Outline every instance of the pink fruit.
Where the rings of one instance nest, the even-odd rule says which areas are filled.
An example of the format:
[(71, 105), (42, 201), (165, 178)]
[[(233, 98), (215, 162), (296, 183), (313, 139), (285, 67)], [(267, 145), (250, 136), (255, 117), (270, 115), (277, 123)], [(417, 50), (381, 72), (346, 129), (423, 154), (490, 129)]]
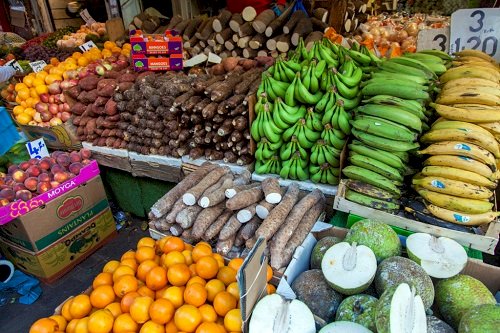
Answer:
[(51, 179), (48, 173), (41, 173), (38, 177), (38, 181), (41, 182), (50, 182), (51, 180)]
[(34, 165), (31, 165), (26, 171), (27, 174), (32, 177), (38, 177), (40, 175), (41, 171), (41, 170), (38, 166)]
[(49, 170), (51, 166), (51, 162), (49, 158), (43, 158), (38, 165), (40, 169), (45, 170)]
[(83, 148), (80, 150), (80, 154), (83, 160), (84, 159), (90, 159), (91, 155), (92, 154), (90, 150)]
[(0, 192), (0, 197), (1, 199), (5, 199), (9, 201), (13, 201), (15, 197), (15, 192), (11, 189), (2, 189)]
[(79, 163), (80, 162), (75, 162), (70, 165), (68, 169), (71, 173), (75, 175), (79, 175), (80, 171), (83, 167), (83, 164)]
[[(18, 169), (12, 174), (12, 178), (17, 182), (22, 183), (25, 181), (28, 176), (27, 177), (27, 172), (25, 172), (22, 170)], [(31, 167), (27, 169), (29, 170)]]
[(53, 189), (59, 186), (60, 184), (60, 183), (56, 181), (52, 181), (50, 182), (52, 189)]
[(13, 188), (12, 187), (13, 191), (17, 193), (18, 191), (22, 190), (26, 190), (26, 186), (25, 188), (24, 183), (17, 183)]
[(8, 172), (11, 176), (15, 170), (19, 169), (24, 170), (24, 171), (28, 169), (30, 165), (30, 163), (26, 161), (19, 164), (19, 167), (13, 165), (9, 167)]
[(51, 172), (52, 174), (56, 174), (58, 172), (65, 172), (65, 168), (58, 164), (54, 164), (51, 168)]
[(4, 198), (0, 199), (0, 207), (6, 206), (11, 203), (10, 202), (10, 201)]
[(24, 184), (27, 189), (31, 191), (37, 191), (38, 179), (34, 177), (30, 177), (25, 180)]
[(30, 165), (38, 165), (38, 164), (40, 160), (36, 158), (33, 158), (28, 161)]
[(56, 181), (60, 183), (62, 183), (69, 179), (69, 174), (66, 172), (56, 172), (58, 173), (54, 173), (54, 181)]
[(16, 199), (24, 201), (27, 201), (31, 199), (32, 197), (32, 193), (30, 191), (26, 190), (21, 190), (16, 192)]
[(40, 194), (46, 192), (51, 189), (52, 189), (50, 182), (40, 182), (37, 187), (37, 192)]
[(73, 151), (70, 154), (70, 159), (72, 163), (78, 162), (82, 162), (80, 161), (82, 160), (79, 152)]
[(65, 154), (60, 154), (56, 159), (57, 163), (62, 166), (65, 167), (69, 166), (71, 162), (69, 155)]

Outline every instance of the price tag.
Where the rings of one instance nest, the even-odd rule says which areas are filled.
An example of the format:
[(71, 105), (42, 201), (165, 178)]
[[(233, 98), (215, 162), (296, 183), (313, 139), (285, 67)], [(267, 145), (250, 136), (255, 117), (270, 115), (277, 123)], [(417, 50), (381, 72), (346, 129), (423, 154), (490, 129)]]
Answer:
[(79, 13), (82, 19), (86, 22), (86, 25), (90, 26), (92, 24), (97, 22), (91, 17), (91, 16), (87, 9), (85, 9)]
[(432, 49), (439, 50), (448, 53), (449, 51), (450, 27), (444, 27), (442, 28), (432, 29), (428, 29), (420, 30), (417, 36), (417, 51)]
[(94, 47), (97, 48), (96, 44), (92, 41), (88, 41), (90, 42), (87, 42), (79, 46), (79, 48), (83, 51), (81, 52), (85, 52), (89, 50)]
[(15, 69), (20, 72), (24, 72), (24, 71), (21, 65), (15, 60), (10, 60), (9, 62), (5, 63), (5, 66), (10, 66), (14, 68)]
[(48, 64), (45, 61), (41, 60), (40, 61), (30, 62), (29, 64), (33, 71), (33, 72), (37, 73), (43, 70), (43, 68)]
[(49, 155), (47, 148), (42, 137), (38, 139), (30, 142), (29, 141), (26, 145), (29, 154), (31, 158), (35, 158), (40, 159)]
[(462, 9), (457, 11), (452, 14), (451, 19), (450, 48), (451, 53), (467, 49), (479, 50), (486, 53), (500, 62), (500, 48), (498, 39), (500, 38), (500, 8), (477, 8), (475, 9)]

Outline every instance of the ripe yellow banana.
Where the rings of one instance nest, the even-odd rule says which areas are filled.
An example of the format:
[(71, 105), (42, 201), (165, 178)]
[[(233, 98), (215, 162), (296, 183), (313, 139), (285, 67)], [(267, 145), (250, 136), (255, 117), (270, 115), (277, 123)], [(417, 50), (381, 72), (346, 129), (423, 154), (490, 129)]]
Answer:
[(479, 123), (478, 125), (486, 129), (491, 133), (496, 135), (500, 135), (500, 122), (494, 122), (490, 123)]
[(436, 155), (430, 157), (423, 162), (423, 166), (436, 166), (451, 167), (463, 170), (477, 174), (486, 178), (490, 180), (495, 180), (493, 172), (487, 165), (483, 163), (467, 157), (462, 156), (444, 155)]
[(498, 171), (496, 171), (493, 175), (492, 177), (496, 180), (500, 180), (500, 170)]
[(441, 104), (429, 103), (436, 111), (439, 115), (443, 117), (451, 120), (455, 120), (467, 122), (478, 123), (488, 123), (500, 121), (500, 107), (493, 109), (484, 109), (480, 110), (468, 107), (460, 108)]
[(421, 143), (430, 143), (448, 141), (457, 141), (471, 143), (483, 148), (490, 152), (497, 157), (500, 157), (500, 150), (495, 137), (488, 132), (486, 134), (481, 131), (473, 130), (465, 128), (449, 128), (438, 126), (446, 122), (442, 122), (436, 124), (431, 130), (421, 137)]
[(466, 66), (477, 67), (481, 67), (489, 69), (498, 72), (498, 66), (492, 63), (480, 61), (453, 61), (452, 64), (455, 67)]
[(463, 156), (472, 158), (489, 166), (492, 171), (496, 171), (496, 162), (494, 156), (490, 152), (485, 149), (474, 144), (461, 142), (457, 141), (444, 141), (442, 142), (434, 143), (429, 146), (426, 149), (416, 152), (422, 155), (426, 154), (433, 155), (448, 155)]
[(477, 173), (473, 172), (452, 167), (444, 166), (436, 166), (430, 165), (424, 167), (420, 173), (422, 176), (435, 177), (440, 177), (444, 178), (463, 182), (468, 183), (479, 186), (483, 186), (487, 188), (495, 189), (497, 185), (496, 183), (481, 175)]
[(489, 62), (496, 63), (495, 59), (487, 54), (478, 50), (468, 49), (464, 49), (466, 50), (459, 51), (454, 53), (455, 56), (460, 57), (472, 57), (479, 58), (485, 60)]
[(440, 78), (440, 83), (445, 83), (452, 80), (460, 78), (480, 78), (484, 79), (489, 80), (495, 83), (499, 83), (500, 73), (491, 70), (487, 68), (481, 67), (473, 67), (464, 65), (459, 67), (451, 68), (444, 73)]
[(468, 78), (460, 78), (449, 81), (445, 83), (442, 87), (442, 91), (458, 87), (485, 87), (483, 86), (490, 87), (500, 89), (500, 84), (498, 84), (492, 81), (480, 78), (472, 78), (466, 77)]
[(488, 199), (493, 196), (493, 192), (485, 187), (471, 184), (461, 181), (440, 177), (430, 176), (414, 179), (412, 180), (412, 184), (416, 185), (429, 190), (445, 194), (464, 198), (479, 199)]
[(431, 129), (457, 129), (462, 130), (466, 132), (474, 132), (481, 133), (493, 139), (493, 135), (486, 129), (478, 125), (471, 123), (466, 122), (456, 121), (447, 120), (446, 118), (440, 117), (432, 124)]
[(489, 212), (492, 210), (493, 204), (487, 201), (481, 200), (463, 198), (445, 194), (440, 193), (417, 187), (416, 189), (419, 194), (426, 200), (431, 203), (439, 207), (458, 212), (462, 213), (477, 214), (481, 214)]
[(500, 212), (493, 212), (491, 211), (480, 214), (465, 214), (439, 207), (435, 205), (426, 203), (426, 207), (429, 212), (436, 217), (449, 222), (461, 225), (472, 226), (476, 226), (491, 222), (500, 216)]
[(451, 94), (468, 93), (482, 93), (492, 95), (498, 97), (500, 97), (500, 88), (495, 87), (483, 86), (455, 86), (455, 87), (444, 89), (444, 87), (441, 91), (440, 96), (443, 96)]
[(448, 105), (456, 104), (461, 103), (472, 103), (488, 105), (493, 106), (500, 106), (500, 97), (481, 91), (475, 92), (460, 90), (455, 90), (452, 92), (444, 91), (437, 97), (436, 103)]

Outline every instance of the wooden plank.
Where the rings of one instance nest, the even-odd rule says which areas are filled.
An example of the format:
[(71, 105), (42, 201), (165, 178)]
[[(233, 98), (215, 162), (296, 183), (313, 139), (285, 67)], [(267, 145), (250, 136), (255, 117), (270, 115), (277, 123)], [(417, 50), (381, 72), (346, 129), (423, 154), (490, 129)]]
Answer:
[(179, 182), (182, 179), (181, 174), (181, 159), (155, 155), (143, 155), (131, 152), (129, 153), (132, 169), (132, 175), (135, 176), (147, 177), (175, 183)]
[(100, 166), (101, 165), (121, 170), (128, 172), (132, 172), (132, 167), (130, 163), (128, 151), (123, 149), (116, 149), (105, 147), (97, 147), (87, 142), (83, 142), (83, 147), (90, 150), (92, 153), (92, 158), (96, 160)]
[(115, 41), (122, 37), (125, 33), (125, 29), (123, 24), (123, 20), (119, 17), (117, 17), (106, 21), (106, 27), (107, 35), (109, 36), (109, 40), (114, 42)]
[(338, 1), (332, 1), (331, 8), (330, 6), (329, 22), (329, 26), (333, 27), (337, 32), (338, 33), (339, 33), (343, 30), (345, 13), (347, 9), (347, 0), (342, 0)]
[(65, 9), (52, 9), (51, 12), (54, 20), (63, 19), (70, 19), (70, 18), (66, 13)]
[(50, 0), (48, 1), (51, 9), (66, 9), (67, 4), (71, 1), (68, 0)]
[(54, 20), (55, 29), (57, 29), (69, 26), (80, 27), (85, 22), (80, 18), (76, 18), (74, 19), (60, 19)]

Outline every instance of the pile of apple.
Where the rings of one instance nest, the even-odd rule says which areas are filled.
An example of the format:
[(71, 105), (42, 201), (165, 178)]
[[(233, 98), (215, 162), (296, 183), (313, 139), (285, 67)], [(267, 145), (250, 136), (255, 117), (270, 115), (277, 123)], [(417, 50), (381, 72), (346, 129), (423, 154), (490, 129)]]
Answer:
[(55, 188), (66, 181), (78, 175), (83, 167), (91, 162), (91, 151), (84, 148), (79, 151), (68, 152), (56, 151), (49, 155), (51, 156), (40, 159), (34, 158), (16, 165), (11, 165), (8, 169), (7, 174), (0, 172), (0, 207), (5, 206), (15, 201), (20, 200), (27, 201), (38, 195)]
[(39, 94), (40, 101), (34, 105), (36, 112), (33, 118), (34, 123), (28, 123), (31, 125), (52, 126), (56, 126), (66, 122), (71, 116), (70, 107), (63, 92), (64, 91), (78, 84), (78, 79), (66, 79), (62, 81), (55, 81), (48, 85), (48, 93)]

